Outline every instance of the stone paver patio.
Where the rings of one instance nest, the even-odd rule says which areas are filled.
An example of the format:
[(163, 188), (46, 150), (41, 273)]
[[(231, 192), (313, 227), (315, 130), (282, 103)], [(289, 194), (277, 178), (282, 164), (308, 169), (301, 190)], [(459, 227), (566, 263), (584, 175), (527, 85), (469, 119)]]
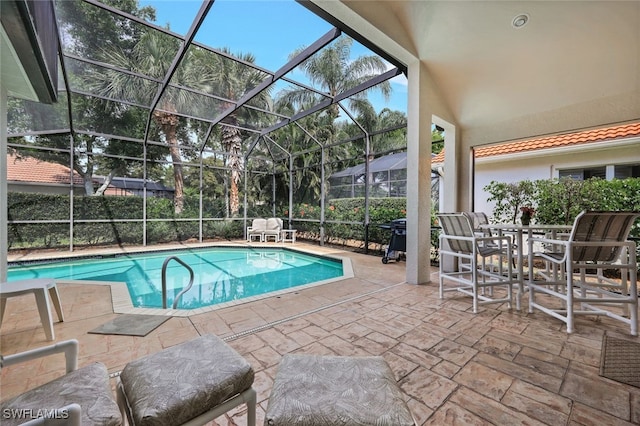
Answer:
[[(80, 366), (96, 361), (106, 364), (111, 373), (117, 374), (127, 362), (206, 333), (213, 333), (223, 338), (252, 364), (256, 373), (254, 386), (258, 393), (258, 424), (262, 424), (270, 392), (279, 362), (285, 353), (302, 353), (356, 356), (381, 354), (389, 363), (412, 411), (419, 424), (574, 425), (623, 425), (640, 424), (640, 389), (598, 376), (603, 334), (637, 341), (623, 324), (604, 318), (578, 317), (575, 334), (567, 335), (561, 322), (540, 313), (528, 314), (526, 301), (521, 312), (509, 311), (505, 305), (489, 305), (476, 314), (471, 313), (471, 298), (447, 292), (443, 301), (438, 298), (437, 269), (433, 269), (432, 282), (424, 285), (404, 284), (405, 268), (404, 262), (383, 265), (378, 257), (296, 243), (300, 247), (350, 258), (354, 273), (352, 278), (191, 316), (173, 317), (145, 337), (88, 334), (87, 332), (119, 315), (114, 312), (109, 285), (59, 284), (66, 322), (53, 324), (57, 341), (74, 338), (80, 341)], [(0, 338), (2, 354), (9, 354), (47, 344), (32, 296), (9, 299)], [(56, 356), (3, 369), (1, 373), (1, 398), (5, 399), (64, 373), (63, 355)], [(216, 420), (218, 425), (245, 425), (245, 408), (239, 408)]]

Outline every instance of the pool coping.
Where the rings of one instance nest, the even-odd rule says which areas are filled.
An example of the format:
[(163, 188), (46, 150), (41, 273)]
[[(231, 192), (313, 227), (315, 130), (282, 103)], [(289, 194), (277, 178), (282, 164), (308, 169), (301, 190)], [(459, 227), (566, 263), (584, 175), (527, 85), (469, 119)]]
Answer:
[[(306, 247), (289, 245), (285, 247), (281, 244), (251, 244), (243, 243), (239, 244), (237, 243), (196, 244), (181, 245), (177, 247), (168, 247), (147, 249), (137, 249), (133, 251), (126, 251), (127, 254), (175, 250), (181, 248), (243, 247), (260, 248), (284, 248), (306, 254), (328, 258), (341, 261), (343, 272), (342, 276), (274, 291), (263, 294), (193, 309), (150, 308), (134, 307), (127, 286), (125, 282), (115, 282), (80, 280), (55, 280), (59, 284), (67, 284), (98, 285), (109, 286), (114, 313), (123, 314), (158, 315), (181, 317), (188, 317), (261, 300), (326, 284), (354, 278), (354, 274), (351, 259), (345, 256), (335, 255), (335, 249), (326, 253), (320, 253), (317, 247), (310, 246)], [(74, 257), (85, 257), (89, 258), (98, 256), (98, 254), (90, 255), (84, 254), (60, 256), (60, 258), (68, 259)], [(122, 250), (115, 253), (123, 253)]]

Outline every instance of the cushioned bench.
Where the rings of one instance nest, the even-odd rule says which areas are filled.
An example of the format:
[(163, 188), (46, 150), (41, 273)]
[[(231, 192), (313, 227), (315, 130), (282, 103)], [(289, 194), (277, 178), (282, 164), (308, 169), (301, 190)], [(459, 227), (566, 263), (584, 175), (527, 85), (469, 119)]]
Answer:
[(222, 340), (212, 335), (205, 335), (128, 363), (120, 375), (120, 382), (118, 386), (118, 403), (126, 415), (131, 425), (150, 425), (205, 424), (240, 404), (246, 403), (248, 408), (248, 425), (255, 426), (256, 393), (252, 388), (254, 372), (250, 364)]
[(275, 426), (292, 426), (296, 425), (315, 426), (347, 426), (351, 425), (368, 426), (413, 426), (415, 422), (405, 402), (391, 370), (383, 357), (352, 357), (301, 355), (285, 355), (279, 367), (269, 400), (264, 425)]

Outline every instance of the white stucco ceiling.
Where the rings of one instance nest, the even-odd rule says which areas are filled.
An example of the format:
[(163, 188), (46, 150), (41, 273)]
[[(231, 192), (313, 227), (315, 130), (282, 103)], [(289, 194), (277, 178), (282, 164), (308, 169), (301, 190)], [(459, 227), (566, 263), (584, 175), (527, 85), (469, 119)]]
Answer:
[[(331, 14), (351, 25), (366, 37), (381, 39), (380, 32), (392, 40), (381, 45), (401, 60), (412, 54), (422, 61), (439, 89), (445, 106), (461, 128), (471, 133), (482, 131), (489, 141), (570, 130), (632, 120), (640, 118), (640, 1), (438, 1), (425, 0), (403, 1), (378, 1), (358, 0), (324, 1), (313, 1)], [(525, 27), (518, 29), (512, 27), (512, 19), (523, 12), (531, 18)], [(501, 133), (491, 132), (499, 126), (505, 130)]]

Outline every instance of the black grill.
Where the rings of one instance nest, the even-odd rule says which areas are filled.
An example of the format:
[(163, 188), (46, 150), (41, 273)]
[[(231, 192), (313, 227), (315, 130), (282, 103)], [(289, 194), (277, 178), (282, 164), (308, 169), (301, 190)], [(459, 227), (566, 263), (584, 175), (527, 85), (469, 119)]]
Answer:
[(388, 246), (382, 259), (382, 263), (387, 264), (390, 259), (397, 261), (401, 259), (406, 251), (406, 219), (404, 218), (393, 220), (378, 227), (384, 229), (388, 229), (392, 232)]

